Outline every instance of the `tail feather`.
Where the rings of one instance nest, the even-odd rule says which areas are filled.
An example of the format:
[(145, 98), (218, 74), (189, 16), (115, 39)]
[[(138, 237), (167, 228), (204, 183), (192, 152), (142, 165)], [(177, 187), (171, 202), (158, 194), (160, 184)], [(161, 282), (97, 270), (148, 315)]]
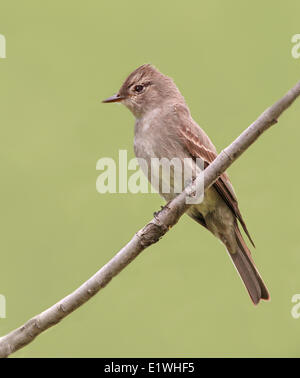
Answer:
[(241, 278), (244, 283), (247, 290), (254, 304), (258, 304), (261, 299), (265, 300), (269, 300), (270, 296), (268, 291), (257, 269), (251, 256), (251, 253), (242, 237), (237, 225), (236, 226), (236, 237), (238, 246), (238, 250), (234, 253), (228, 252)]

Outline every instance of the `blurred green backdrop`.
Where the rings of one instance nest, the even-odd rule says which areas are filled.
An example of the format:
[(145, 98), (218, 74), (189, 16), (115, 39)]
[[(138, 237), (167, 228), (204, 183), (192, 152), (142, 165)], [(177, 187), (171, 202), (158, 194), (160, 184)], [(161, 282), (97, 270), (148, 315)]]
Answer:
[[(226, 146), (267, 107), (299, 80), (300, 60), (293, 59), (291, 37), (300, 31), (300, 1), (260, 2), (179, 0), (147, 1), (14, 1), (2, 0), (0, 7), (0, 31), (7, 39), (7, 59), (0, 59), (1, 149), (1, 239), (0, 291), (7, 299), (7, 319), (0, 319), (0, 335), (5, 334), (71, 292), (104, 264), (149, 220), (163, 202), (156, 194), (100, 194), (96, 192), (96, 161), (102, 157), (118, 157), (118, 149), (129, 149), (129, 158), (133, 157), (133, 117), (123, 106), (102, 105), (100, 100), (114, 93), (128, 74), (139, 65), (150, 62), (174, 79), (184, 95), (195, 119), (207, 131), (219, 150)], [(300, 108), (299, 101), (280, 118), (279, 124), (266, 134), (232, 166), (229, 172), (239, 198), (240, 206), (257, 246), (253, 256), (271, 292), (272, 302), (253, 306), (222, 245), (196, 223), (185, 217), (158, 243), (146, 251), (92, 300), (58, 325), (42, 335), (33, 343), (16, 353), (14, 357), (77, 357), (228, 357), (281, 356), (300, 357), (300, 321), (291, 316), (292, 296), (300, 291), (300, 253), (298, 207), (299, 180), (298, 175), (298, 160)]]

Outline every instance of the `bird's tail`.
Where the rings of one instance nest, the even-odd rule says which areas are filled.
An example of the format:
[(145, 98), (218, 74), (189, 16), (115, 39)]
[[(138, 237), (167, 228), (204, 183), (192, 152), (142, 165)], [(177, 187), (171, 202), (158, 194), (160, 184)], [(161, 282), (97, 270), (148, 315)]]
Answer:
[(234, 254), (229, 251), (229, 254), (251, 298), (251, 299), (255, 305), (258, 304), (261, 299), (265, 300), (269, 300), (270, 296), (268, 291), (252, 259), (250, 251), (247, 246), (241, 234), (237, 224), (236, 225), (235, 230), (238, 249)]

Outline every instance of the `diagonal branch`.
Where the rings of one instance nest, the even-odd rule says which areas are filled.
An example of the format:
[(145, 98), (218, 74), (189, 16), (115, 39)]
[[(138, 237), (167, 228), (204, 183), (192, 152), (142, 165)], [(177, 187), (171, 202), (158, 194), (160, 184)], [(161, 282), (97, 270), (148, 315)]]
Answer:
[(0, 339), (0, 357), (6, 357), (21, 348), (33, 341), (42, 332), (58, 323), (76, 309), (86, 302), (94, 295), (108, 284), (112, 278), (118, 274), (147, 247), (156, 242), (173, 226), (175, 225), (190, 205), (186, 203), (187, 198), (191, 193), (200, 188), (204, 181), (204, 190), (212, 185), (221, 174), (265, 131), (277, 122), (279, 117), (295, 100), (300, 94), (300, 81), (286, 95), (261, 114), (258, 119), (247, 128), (235, 141), (222, 151), (214, 161), (200, 174), (192, 185), (187, 188), (157, 214), (146, 226), (136, 233), (126, 246), (122, 249), (105, 265), (93, 276), (72, 293), (61, 300), (43, 312), (29, 320), (22, 326), (14, 330)]

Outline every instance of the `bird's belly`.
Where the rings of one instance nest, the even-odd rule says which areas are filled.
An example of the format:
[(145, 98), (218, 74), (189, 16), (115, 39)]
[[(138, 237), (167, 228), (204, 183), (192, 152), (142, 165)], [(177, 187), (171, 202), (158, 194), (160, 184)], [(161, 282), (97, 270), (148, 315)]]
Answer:
[[(172, 139), (156, 140), (156, 138), (150, 137), (144, 133), (143, 138), (136, 134), (134, 147), (136, 156), (138, 160), (141, 169), (148, 179), (153, 187), (166, 201), (170, 201), (183, 191), (200, 172), (200, 168), (196, 166), (195, 162), (190, 156), (190, 159), (180, 144), (178, 146), (176, 140)], [(205, 193), (203, 202), (199, 206), (204, 213), (209, 212), (217, 194), (214, 190), (210, 189)]]
[[(141, 169), (148, 179), (155, 190), (157, 192), (167, 201), (169, 201), (173, 199), (185, 189), (200, 172), (200, 169), (196, 165), (192, 158), (180, 157), (172, 157), (174, 156), (165, 157), (157, 156), (150, 146), (145, 146), (142, 154), (136, 153)], [(211, 205), (209, 205), (212, 194), (208, 193), (207, 195), (208, 200), (202, 205), (204, 210)]]
[(187, 181), (184, 176), (182, 166), (182, 161), (178, 159), (172, 162), (172, 161), (165, 158), (161, 159), (155, 158), (147, 158), (138, 158), (141, 169), (148, 179), (154, 189), (167, 201), (171, 200), (184, 190), (185, 186), (191, 181)]
[(209, 213), (213, 212), (214, 211), (221, 200), (220, 196), (214, 188), (210, 188), (205, 191), (203, 198), (203, 201), (199, 204), (194, 205), (193, 207), (195, 207), (204, 217)]

